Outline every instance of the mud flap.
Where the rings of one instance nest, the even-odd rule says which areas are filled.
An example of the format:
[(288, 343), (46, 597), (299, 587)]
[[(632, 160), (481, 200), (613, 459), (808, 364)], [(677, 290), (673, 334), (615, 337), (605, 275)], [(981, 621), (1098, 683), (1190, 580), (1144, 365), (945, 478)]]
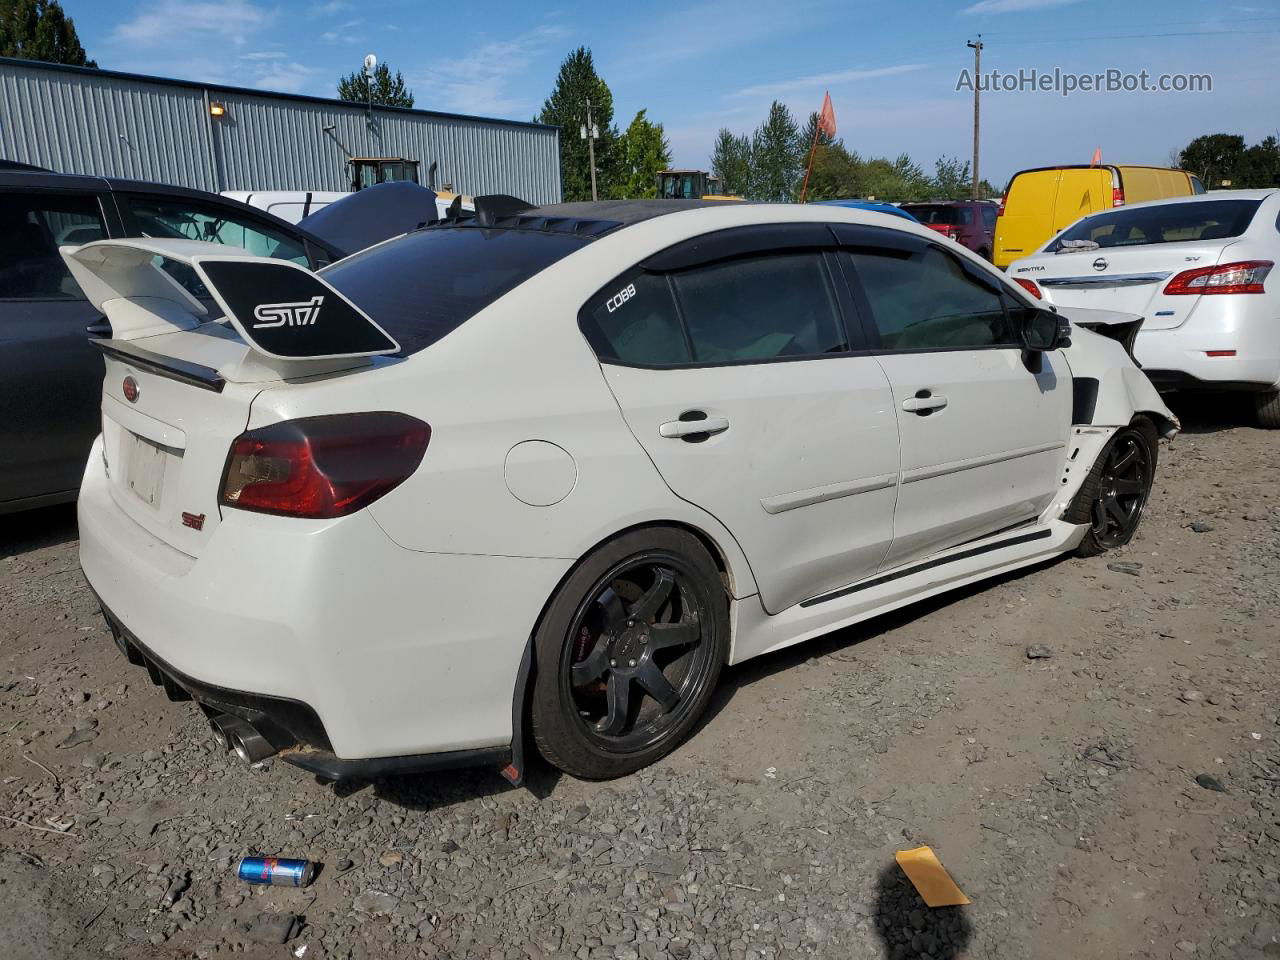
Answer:
[(531, 674), (533, 659), (533, 640), (532, 635), (527, 641), (522, 656), (513, 693), (512, 716), (512, 734), (510, 763), (499, 772), (512, 786), (523, 786), (525, 769), (524, 744), (524, 727), (525, 705), (529, 678)]

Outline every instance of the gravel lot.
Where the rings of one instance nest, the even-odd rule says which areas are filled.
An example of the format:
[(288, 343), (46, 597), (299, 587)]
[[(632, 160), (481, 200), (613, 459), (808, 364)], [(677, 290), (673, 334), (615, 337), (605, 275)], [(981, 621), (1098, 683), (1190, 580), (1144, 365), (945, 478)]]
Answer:
[[(466, 958), (969, 958), (1280, 957), (1280, 499), (1275, 482), (1280, 437), (1242, 426), (1235, 404), (1205, 413), (1181, 409), (1190, 430), (1163, 449), (1156, 489), (1141, 535), (1128, 550), (1087, 561), (1067, 559), (951, 596), (729, 671), (707, 722), (691, 741), (656, 767), (612, 784), (583, 783), (535, 768), (529, 789), (511, 789), (491, 771), (329, 787), (280, 762), (252, 771), (215, 749), (194, 705), (171, 703), (116, 652), (77, 569), (74, 512), (65, 508), (0, 519), (0, 876), (0, 937), (8, 957)], [(973, 904), (929, 911), (899, 874), (893, 852), (929, 842)], [(247, 887), (233, 876), (234, 860), (246, 852), (311, 858), (324, 864), (310, 889)]]

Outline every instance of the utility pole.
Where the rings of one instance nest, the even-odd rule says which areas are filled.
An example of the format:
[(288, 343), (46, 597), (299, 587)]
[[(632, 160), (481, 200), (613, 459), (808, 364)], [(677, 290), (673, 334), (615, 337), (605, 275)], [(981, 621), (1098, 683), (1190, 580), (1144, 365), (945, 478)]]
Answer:
[(974, 78), (973, 139), (973, 150), (971, 192), (971, 199), (979, 200), (979, 183), (980, 103), (981, 52), (983, 48), (980, 33), (977, 40), (967, 42), (967, 46), (974, 50), (975, 61)]
[(580, 127), (580, 137), (588, 142), (592, 200), (598, 201), (595, 157), (594, 156), (594, 141), (599, 135), (598, 127), (593, 124), (591, 104), (589, 98), (586, 102), (586, 123)]

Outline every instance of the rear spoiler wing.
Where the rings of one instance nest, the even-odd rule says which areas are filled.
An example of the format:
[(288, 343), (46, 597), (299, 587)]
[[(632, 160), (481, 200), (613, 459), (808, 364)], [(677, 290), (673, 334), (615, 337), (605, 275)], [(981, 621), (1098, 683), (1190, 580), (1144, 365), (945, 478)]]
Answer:
[(158, 257), (191, 267), (240, 337), (254, 352), (272, 360), (299, 361), (369, 357), (399, 352), (399, 344), (355, 304), (311, 270), (288, 261), (258, 256), (240, 248), (205, 241), (143, 238), (102, 240), (78, 246), (63, 246), (60, 251), (73, 276), (91, 303), (105, 314), (112, 327), (112, 340), (125, 341), (196, 328), (209, 316), (205, 306), (161, 267)]

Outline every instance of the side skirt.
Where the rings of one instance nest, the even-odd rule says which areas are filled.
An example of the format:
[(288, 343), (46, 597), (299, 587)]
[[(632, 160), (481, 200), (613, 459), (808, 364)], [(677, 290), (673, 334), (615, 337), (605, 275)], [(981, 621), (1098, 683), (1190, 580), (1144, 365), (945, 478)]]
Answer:
[(737, 663), (765, 653), (769, 653), (909, 605), (924, 599), (1021, 568), (1073, 550), (1084, 536), (1087, 528), (1054, 518), (1024, 532), (1008, 534), (985, 544), (970, 544), (906, 568), (875, 577), (797, 605), (773, 616), (766, 613), (756, 597), (734, 603), (734, 645), (729, 663)]

